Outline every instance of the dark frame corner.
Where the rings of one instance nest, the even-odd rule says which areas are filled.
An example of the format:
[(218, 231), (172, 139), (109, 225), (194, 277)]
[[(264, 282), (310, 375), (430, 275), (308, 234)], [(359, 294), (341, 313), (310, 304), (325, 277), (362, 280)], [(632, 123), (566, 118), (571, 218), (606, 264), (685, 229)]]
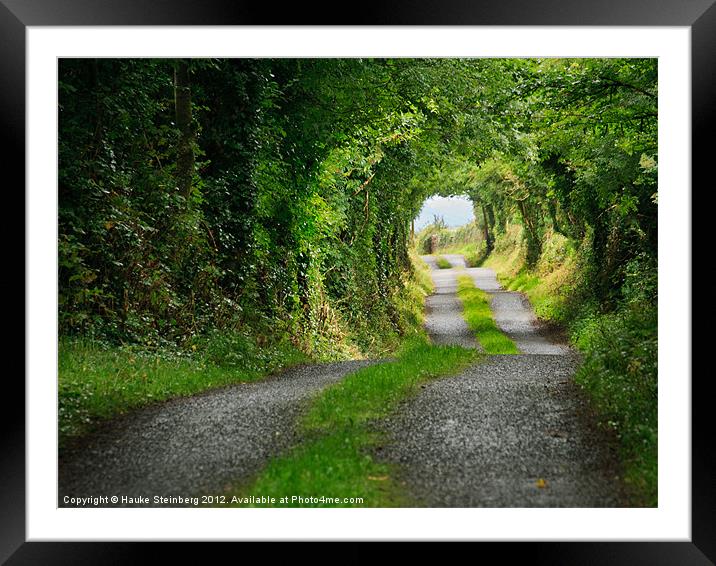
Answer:
[[(185, 0), (147, 2), (139, 0), (0, 0), (0, 72), (5, 88), (0, 89), (0, 134), (5, 138), (4, 163), (25, 163), (25, 34), (27, 26), (102, 25), (195, 25), (320, 24), (429, 25), (589, 25), (690, 26), (692, 37), (692, 186), (713, 186), (710, 143), (716, 128), (713, 103), (716, 99), (716, 0), (671, 1), (635, 0), (574, 0), (567, 2), (504, 0), (499, 2), (448, 0), (395, 1), (388, 5), (370, 4), (349, 20), (299, 4), (278, 14), (269, 4), (259, 5), (241, 0), (214, 0), (201, 3)], [(480, 543), (499, 553), (501, 559), (525, 556), (531, 563), (688, 565), (716, 564), (716, 457), (711, 449), (712, 443), (707, 374), (692, 382), (692, 542)], [(16, 414), (3, 412), (4, 426), (0, 490), (3, 527), (0, 536), (0, 560), (13, 564), (123, 563), (138, 558), (167, 558), (174, 550), (186, 555), (187, 545), (123, 543), (25, 543), (25, 430), (24, 407), (15, 402)], [(6, 371), (6, 398), (24, 398), (24, 382)], [(374, 554), (370, 544), (352, 543), (350, 550), (341, 549), (342, 558), (371, 558)], [(7, 173), (17, 176), (5, 186), (25, 187), (25, 168), (16, 167)], [(203, 559), (207, 558), (206, 545), (202, 545)]]

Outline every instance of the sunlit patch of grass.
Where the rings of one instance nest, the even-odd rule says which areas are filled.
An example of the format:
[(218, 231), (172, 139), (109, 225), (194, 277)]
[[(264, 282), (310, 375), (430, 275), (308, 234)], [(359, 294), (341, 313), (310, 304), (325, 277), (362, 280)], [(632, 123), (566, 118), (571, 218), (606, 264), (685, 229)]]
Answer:
[(469, 327), (475, 334), (479, 342), (488, 354), (518, 354), (519, 351), (514, 343), (496, 326), (489, 303), (489, 295), (476, 287), (470, 276), (464, 275), (458, 277), (458, 296), (463, 304), (463, 316)]
[(514, 278), (519, 271), (524, 268), (526, 257), (526, 250), (522, 237), (522, 227), (513, 225), (508, 228), (506, 233), (498, 237), (495, 243), (495, 248), (483, 264), (483, 267), (488, 267), (493, 269), (497, 273), (501, 283), (505, 284), (503, 277), (509, 279)]
[(481, 266), (485, 259), (485, 245), (483, 240), (479, 242), (472, 242), (461, 245), (456, 245), (439, 249), (442, 254), (457, 254), (463, 256), (467, 267), (477, 267)]
[[(370, 453), (382, 443), (381, 435), (373, 430), (370, 424), (389, 415), (400, 400), (416, 392), (419, 385), (427, 380), (457, 372), (481, 356), (476, 351), (455, 346), (432, 346), (424, 339), (409, 341), (393, 361), (360, 369), (326, 390), (315, 400), (301, 423), (301, 428), (309, 439), (287, 454), (272, 460), (251, 484), (237, 490), (234, 495), (258, 494), (277, 497), (277, 506), (388, 507), (410, 504), (402, 493), (394, 478), (394, 470), (384, 463), (376, 461)], [(281, 494), (339, 498), (364, 498), (360, 503), (330, 501), (326, 503), (287, 501), (280, 503)]]
[[(414, 271), (414, 278), (416, 283), (423, 292), (425, 296), (430, 295), (434, 290), (434, 283), (430, 274), (430, 268), (420, 257), (415, 251), (411, 249), (409, 255)], [(422, 308), (422, 301), (420, 305)]]
[(535, 309), (535, 313), (541, 320), (562, 325), (567, 323), (568, 304), (578, 273), (577, 258), (568, 241), (564, 236), (550, 232), (545, 237), (542, 256), (533, 268), (528, 268), (525, 264), (525, 247), (521, 238), (522, 228), (514, 225), (505, 235), (498, 238), (496, 249), (485, 262), (484, 266), (494, 269), (501, 284), (508, 290), (521, 292), (526, 295)]
[(517, 291), (527, 293), (539, 285), (540, 281), (540, 278), (526, 271), (522, 271), (513, 279), (508, 283), (508, 290)]
[[(227, 498), (230, 502), (232, 497), (245, 498), (251, 495), (273, 497), (276, 503), (259, 503), (239, 500), (232, 503), (235, 507), (392, 507), (411, 506), (411, 501), (402, 493), (394, 479), (394, 469), (385, 463), (377, 462), (367, 450), (377, 444), (376, 438), (362, 430), (352, 430), (340, 429), (330, 434), (304, 442), (285, 456), (273, 459), (249, 487), (232, 492)], [(294, 499), (294, 495), (304, 499)]]
[(440, 256), (436, 258), (436, 265), (441, 269), (447, 269), (452, 268), (452, 264), (445, 258), (442, 256)]

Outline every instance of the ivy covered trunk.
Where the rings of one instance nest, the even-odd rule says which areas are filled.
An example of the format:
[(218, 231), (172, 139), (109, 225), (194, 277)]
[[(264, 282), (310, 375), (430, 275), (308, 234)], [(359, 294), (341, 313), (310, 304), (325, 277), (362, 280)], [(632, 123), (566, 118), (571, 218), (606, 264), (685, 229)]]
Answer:
[(192, 107), (190, 73), (190, 61), (181, 59), (176, 61), (174, 74), (175, 96), (175, 107), (176, 123), (179, 134), (177, 149), (176, 172), (177, 186), (181, 195), (188, 199), (191, 193), (195, 162), (194, 147), (194, 136), (192, 120)]

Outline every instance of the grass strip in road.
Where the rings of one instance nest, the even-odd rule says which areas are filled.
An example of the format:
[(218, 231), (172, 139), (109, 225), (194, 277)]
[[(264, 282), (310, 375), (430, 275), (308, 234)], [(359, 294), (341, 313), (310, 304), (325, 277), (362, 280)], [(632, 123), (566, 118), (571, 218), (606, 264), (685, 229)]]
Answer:
[(466, 267), (480, 267), (486, 258), (484, 241), (482, 241), (478, 244), (473, 242), (462, 245), (454, 245), (440, 248), (440, 253), (447, 254), (462, 255), (465, 261)]
[[(458, 372), (481, 355), (475, 351), (455, 346), (432, 346), (424, 339), (414, 339), (407, 343), (393, 361), (363, 368), (325, 390), (313, 403), (301, 424), (302, 431), (309, 439), (287, 454), (272, 460), (251, 485), (233, 492), (236, 497), (261, 496), (276, 497), (276, 507), (393, 507), (411, 504), (403, 494), (390, 466), (375, 459), (370, 452), (378, 450), (383, 439), (371, 424), (394, 411), (399, 401), (416, 392), (420, 384), (430, 379)], [(315, 499), (292, 500), (293, 496)]]
[(452, 268), (452, 264), (445, 258), (442, 256), (438, 256), (436, 259), (436, 265), (441, 269), (447, 269)]
[(519, 351), (513, 341), (506, 336), (496, 325), (490, 307), (488, 294), (475, 286), (471, 276), (463, 275), (457, 277), (458, 285), (457, 293), (463, 305), (463, 316), (469, 327), (474, 333), (487, 354), (518, 354)]

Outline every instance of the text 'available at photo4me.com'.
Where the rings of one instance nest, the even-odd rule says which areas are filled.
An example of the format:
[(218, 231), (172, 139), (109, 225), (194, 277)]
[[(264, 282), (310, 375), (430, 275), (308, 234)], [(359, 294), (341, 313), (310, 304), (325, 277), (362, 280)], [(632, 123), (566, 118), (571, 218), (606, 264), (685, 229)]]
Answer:
[(293, 495), (273, 496), (260, 495), (240, 496), (210, 495), (186, 496), (174, 495), (170, 496), (162, 495), (96, 495), (78, 497), (64, 496), (62, 500), (63, 507), (116, 507), (131, 506), (136, 507), (165, 506), (169, 507), (206, 506), (284, 506), (362, 504), (366, 501), (361, 497), (342, 497)]

